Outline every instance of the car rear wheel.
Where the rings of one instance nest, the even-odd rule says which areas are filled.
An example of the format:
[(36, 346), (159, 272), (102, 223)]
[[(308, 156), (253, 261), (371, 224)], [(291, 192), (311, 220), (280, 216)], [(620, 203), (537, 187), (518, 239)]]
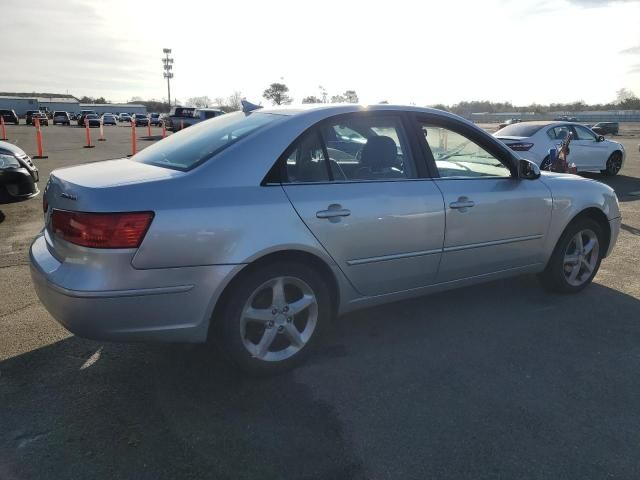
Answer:
[(607, 161), (605, 170), (601, 170), (601, 173), (607, 176), (615, 176), (620, 170), (622, 166), (622, 154), (618, 151), (611, 154)]
[(242, 278), (234, 287), (224, 306), (217, 340), (221, 349), (234, 364), (246, 372), (257, 375), (275, 374), (291, 368), (303, 360), (318, 340), (330, 318), (331, 306), (329, 293), (322, 276), (306, 265), (295, 263), (274, 263), (258, 268)]
[(577, 293), (591, 283), (599, 268), (604, 250), (602, 229), (598, 223), (588, 218), (582, 218), (573, 222), (568, 226), (558, 242), (544, 272), (539, 275), (542, 286), (550, 291), (560, 293)]

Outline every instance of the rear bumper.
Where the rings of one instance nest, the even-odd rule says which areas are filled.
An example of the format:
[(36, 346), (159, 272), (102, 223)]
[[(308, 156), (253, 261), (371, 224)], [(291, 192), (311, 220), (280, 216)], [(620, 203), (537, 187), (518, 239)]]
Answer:
[[(135, 270), (130, 263), (132, 253), (128, 251), (101, 252), (96, 260), (81, 262), (61, 262), (50, 253), (44, 234), (40, 234), (34, 241), (30, 249), (31, 276), (37, 295), (50, 314), (69, 331), (81, 337), (99, 340), (127, 341), (200, 342), (206, 341), (211, 316), (215, 303), (227, 282), (241, 266), (227, 265), (145, 270)], [(112, 257), (110, 263), (105, 263), (106, 257)]]

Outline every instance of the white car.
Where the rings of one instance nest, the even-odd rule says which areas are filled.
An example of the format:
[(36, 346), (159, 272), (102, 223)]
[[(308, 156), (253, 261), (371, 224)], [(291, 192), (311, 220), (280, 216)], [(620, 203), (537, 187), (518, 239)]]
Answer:
[(500, 140), (513, 150), (519, 152), (520, 156), (534, 162), (544, 170), (548, 167), (550, 150), (558, 148), (569, 132), (573, 133), (568, 161), (575, 164), (579, 171), (599, 172), (612, 176), (617, 174), (624, 165), (625, 157), (625, 151), (623, 145), (598, 135), (584, 125), (571, 122), (563, 122), (534, 121), (511, 124), (495, 132), (494, 136)]

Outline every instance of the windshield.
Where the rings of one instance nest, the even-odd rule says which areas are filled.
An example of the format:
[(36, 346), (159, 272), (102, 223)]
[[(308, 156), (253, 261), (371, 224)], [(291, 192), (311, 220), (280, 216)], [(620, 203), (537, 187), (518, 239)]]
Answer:
[(133, 157), (134, 160), (144, 163), (180, 170), (188, 170), (200, 164), (239, 140), (247, 136), (265, 125), (279, 121), (286, 117), (272, 114), (236, 112), (232, 114), (223, 115), (180, 131), (145, 149)]
[(516, 123), (507, 126), (497, 131), (493, 136), (499, 137), (504, 136), (529, 137), (533, 135), (541, 129), (545, 125), (538, 124)]

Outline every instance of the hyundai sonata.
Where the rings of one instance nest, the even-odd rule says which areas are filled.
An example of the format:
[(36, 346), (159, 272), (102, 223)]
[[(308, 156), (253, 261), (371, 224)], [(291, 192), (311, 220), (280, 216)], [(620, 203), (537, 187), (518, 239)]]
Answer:
[(253, 109), (249, 104), (244, 111), (209, 119), (158, 142), (130, 158), (59, 169), (51, 174), (44, 196), (45, 227), (30, 248), (33, 281), (42, 303), (63, 326), (83, 337), (121, 341), (216, 341), (236, 365), (261, 374), (291, 367), (308, 352), (332, 318), (355, 309), (528, 272), (538, 273), (544, 286), (559, 292), (578, 292), (592, 281), (603, 258), (613, 250), (621, 222), (615, 191), (603, 184), (571, 175), (545, 173), (475, 125), (449, 113), (416, 107), (343, 105)]

